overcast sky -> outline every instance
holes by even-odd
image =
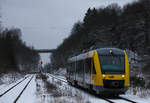
[[[122,6],[123,5],[129,2],[134,1],[132,0],[0,0],[0,10],[2,17],[2,22],[3,26],[11,28],[12,27],[16,27],[21,29],[22,31],[22,36],[23,40],[28,44],[26,45],[32,45],[36,48],[47,48],[51,49],[52,48],[56,48],[59,44],[63,42],[64,38],[66,38],[69,34],[72,27],[74,23],[78,21],[82,21],[87,9],[90,7],[92,8],[95,7],[99,7],[103,5],[105,6],[112,3],[117,3]]]

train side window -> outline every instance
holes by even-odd
[[[85,73],[86,73],[90,74],[91,68],[91,58],[90,60],[89,58],[85,60]]]
[[[72,75],[74,71],[75,73],[75,62],[71,63],[71,69]]]
[[[71,72],[71,68],[72,70],[71,65],[72,64],[69,64],[69,66],[68,71]]]
[[[77,62],[76,66],[77,64],[76,69],[77,74],[81,73],[80,72],[80,61],[77,61]]]
[[[71,62],[68,67],[68,71],[70,75],[72,70],[71,66]]]
[[[75,70],[74,62],[72,63],[71,64],[71,70],[72,74],[71,72],[72,75]]]
[[[84,70],[84,61],[82,59],[81,64],[81,74],[83,74]]]

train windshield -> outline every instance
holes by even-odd
[[[100,59],[101,69],[103,70],[101,70],[103,74],[124,74],[125,72],[125,57],[122,55],[123,56],[119,55],[100,55],[100,57],[99,55]]]

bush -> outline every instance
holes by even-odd
[[[145,87],[145,82],[144,78],[135,76],[130,78],[132,88],[133,87]]]

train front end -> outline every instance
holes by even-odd
[[[95,58],[95,69],[98,69],[95,71],[100,71],[98,72],[97,72],[95,80],[93,82],[95,85],[95,91],[99,93],[106,94],[116,94],[114,95],[124,94],[127,90],[129,86],[129,64],[126,52],[122,50],[114,48],[103,48],[105,49],[100,49],[96,51],[97,56],[93,57]],[[96,58],[98,58],[97,60],[96,62]],[[100,65],[97,65],[98,64]]]

